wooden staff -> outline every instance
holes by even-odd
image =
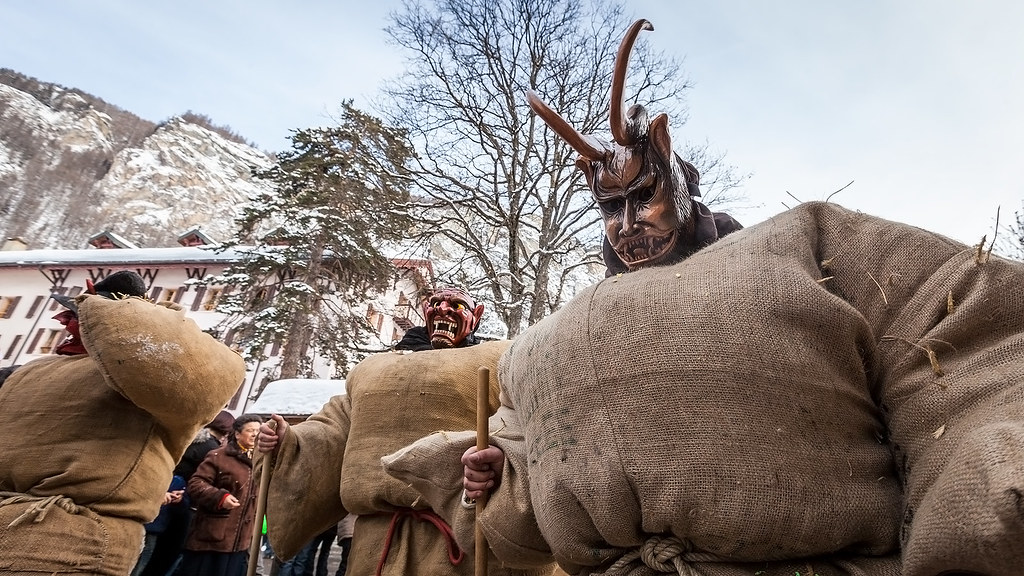
[[[478,371],[477,406],[477,447],[478,451],[486,449],[489,444],[489,431],[488,427],[490,379],[488,367],[481,366]],[[487,572],[488,548],[486,539],[480,520],[480,516],[484,510],[489,494],[486,491],[476,499],[475,508],[475,576],[486,576]]]
[[[256,517],[249,552],[247,576],[255,576],[260,553],[262,534],[262,529],[268,496],[271,470],[275,462],[276,448],[275,450],[265,455],[257,449],[254,450],[253,463],[254,470],[258,462],[266,456],[266,459],[260,473],[256,507]],[[276,429],[276,422],[271,420],[268,424],[272,429]]]

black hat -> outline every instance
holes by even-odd
[[[74,299],[68,296],[58,293],[52,293],[50,297],[65,307],[69,309],[77,314],[78,309]]]
[[[121,299],[129,297],[144,297],[146,293],[145,282],[139,274],[133,271],[126,270],[115,272],[94,285],[87,280],[87,293],[93,293],[111,299]],[[77,314],[78,310],[74,298],[58,293],[52,293],[51,297],[59,303]]]
[[[108,276],[101,281],[92,286],[92,292],[110,299],[121,299],[129,297],[144,297],[146,294],[146,289],[145,282],[139,274],[133,271],[127,270],[122,270],[114,273]]]

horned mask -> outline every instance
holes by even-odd
[[[654,30],[651,23],[641,18],[630,27],[621,43],[615,60],[611,90],[610,127],[614,142],[608,143],[592,135],[581,134],[530,90],[527,98],[533,110],[579,154],[576,164],[583,172],[595,199],[600,207],[606,230],[605,259],[616,258],[629,270],[671,262],[683,256],[694,248],[693,196],[699,196],[699,175],[696,169],[673,152],[668,127],[668,115],[660,114],[650,121],[645,108],[638,104],[632,106],[623,114],[625,81],[630,53],[641,30]]]

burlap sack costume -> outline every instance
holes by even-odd
[[[443,430],[462,430],[475,427],[478,368],[491,367],[490,402],[491,412],[498,406],[497,360],[510,344],[502,340],[463,348],[402,353],[388,352],[371,356],[356,366],[346,378],[347,395],[336,396],[318,413],[290,428],[279,444],[267,505],[267,534],[276,555],[287,559],[295,555],[309,540],[351,512],[357,515],[347,574],[359,576],[373,575],[387,547],[382,575],[472,575],[474,566],[473,547],[463,548],[464,557],[456,567],[451,563],[443,531],[428,520],[405,516],[395,518],[395,510],[429,511],[429,506],[415,489],[384,474],[379,459],[427,434]],[[494,560],[490,574],[520,574],[501,570],[501,563]]]
[[[77,298],[81,336],[89,355],[44,357],[17,368],[0,389],[0,418],[7,432],[0,439],[0,574],[91,574],[123,576],[132,570],[142,546],[143,524],[156,517],[175,464],[198,430],[217,414],[245,378],[245,364],[238,355],[202,331],[179,310],[135,298],[114,300],[88,294]]]
[[[605,279],[517,338],[500,363],[502,406],[490,421],[492,442],[506,451],[503,480],[480,519],[496,556],[525,566],[553,555],[569,574],[648,575],[663,572],[712,576],[820,574],[849,575],[1024,574],[1024,265],[993,257],[929,232],[821,203],[811,203],[729,236],[681,263]],[[458,504],[462,452],[476,441],[466,433],[431,436],[383,460],[388,472],[416,487],[452,524],[461,542],[471,541],[473,511]]]

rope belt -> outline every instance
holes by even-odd
[[[392,514],[380,559],[376,569],[375,576],[381,576],[383,568],[386,562],[394,536],[403,521],[408,517],[418,520],[432,523],[441,533],[445,541],[449,560],[453,566],[459,565],[464,558],[464,553],[459,547],[455,540],[451,527],[440,517],[431,510],[417,510],[410,508],[399,508]]]
[[[675,574],[679,576],[698,576],[698,572],[690,566],[692,562],[711,562],[722,561],[720,557],[710,553],[692,552],[692,545],[688,542],[673,536],[660,536],[656,535],[650,537],[638,548],[632,550],[621,557],[611,566],[610,572],[623,569],[632,562],[638,560],[648,567],[660,573]]]
[[[79,514],[86,508],[76,504],[72,499],[61,495],[43,496],[32,496],[24,493],[0,491],[0,506],[30,502],[34,503],[9,524],[7,528],[12,528],[31,519],[33,523],[38,523],[43,520],[51,508],[55,506],[64,510],[70,514]]]

